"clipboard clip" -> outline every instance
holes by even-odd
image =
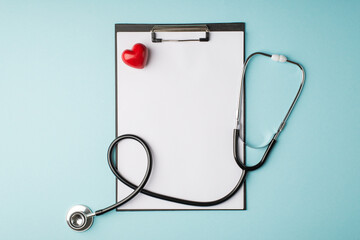
[[[209,32],[210,34],[209,28],[205,25],[156,25],[151,29],[151,34],[152,42],[156,43],[165,42],[186,42],[191,41],[208,42],[209,40]],[[165,39],[157,38],[156,36],[156,32],[205,32],[205,36],[204,38],[192,39]]]

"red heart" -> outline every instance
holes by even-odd
[[[147,62],[148,56],[148,49],[143,44],[139,43],[138,43],[133,46],[132,50],[126,49],[122,54],[122,59],[124,63],[131,67],[138,68],[136,69],[140,69],[144,68]]]

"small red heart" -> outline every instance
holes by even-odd
[[[143,44],[139,43],[138,43],[133,46],[132,50],[126,49],[122,54],[122,59],[124,63],[131,67],[135,68],[140,69],[144,68],[147,62],[148,56],[148,49]]]

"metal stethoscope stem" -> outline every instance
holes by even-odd
[[[74,231],[85,231],[91,227],[94,217],[98,216],[117,208],[134,198],[140,192],[149,196],[177,203],[188,205],[204,207],[216,205],[226,201],[234,195],[242,187],[248,171],[252,171],[257,169],[263,165],[290,115],[301,93],[305,79],[305,73],[303,67],[298,63],[288,60],[283,55],[271,55],[260,52],[255,52],[248,57],[245,62],[243,67],[242,74],[236,122],[236,126],[233,132],[233,152],[234,158],[238,166],[243,170],[236,185],[228,194],[221,198],[216,200],[203,202],[183,199],[165,195],[147,190],[145,186],[150,176],[153,163],[152,155],[149,145],[141,138],[135,135],[129,134],[122,135],[116,138],[110,145],[107,154],[107,158],[110,169],[117,179],[134,190],[134,191],[122,200],[106,208],[92,212],[91,209],[83,205],[76,205],[69,210],[66,219],[68,224]],[[246,166],[240,158],[238,153],[239,139],[241,140],[242,144],[248,146],[240,134],[241,127],[241,110],[244,87],[245,75],[246,70],[249,60],[256,55],[262,55],[270,58],[275,61],[286,62],[297,65],[302,70],[302,81],[298,91],[284,119],[278,129],[269,143],[262,158],[259,163],[253,166]],[[144,177],[139,185],[134,184],[121,175],[113,159],[114,151],[118,143],[125,139],[129,139],[134,140],[141,144],[146,153],[147,159],[147,168]]]
[[[305,72],[303,66],[298,63],[287,59],[285,56],[281,55],[277,55],[275,54],[271,55],[266,53],[260,52],[256,52],[249,55],[244,64],[240,84],[240,92],[239,96],[237,112],[236,117],[236,124],[235,129],[237,129],[241,130],[242,126],[241,125],[241,107],[243,99],[243,95],[246,70],[249,62],[254,56],[259,55],[260,55],[271,58],[274,61],[283,62],[287,62],[295,65],[299,67],[302,73],[302,79],[299,88],[295,97],[290,107],[273,138],[274,139],[276,140],[283,129],[301,93],[305,82]],[[264,146],[262,146],[258,147],[247,144],[245,140],[239,135],[241,139],[246,145],[247,146],[251,148],[262,148],[267,146],[271,143],[269,143]]]

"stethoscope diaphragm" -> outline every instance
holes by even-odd
[[[82,205],[76,205],[69,209],[69,210],[66,217],[67,224],[74,230],[80,232],[85,231],[91,227],[93,223],[94,214],[89,207]]]

